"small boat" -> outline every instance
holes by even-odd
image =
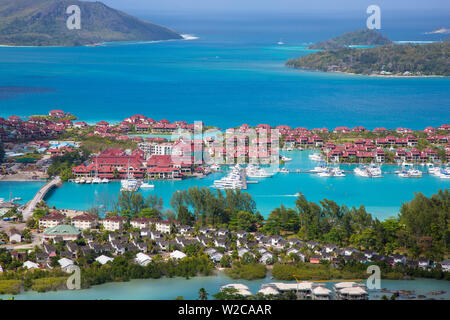
[[[281,40],[276,43],[279,45],[284,45],[284,42]]]
[[[324,157],[319,153],[316,153],[308,155],[309,159],[310,159],[314,161],[324,161]]]
[[[102,180],[100,178],[96,177],[92,180],[93,185],[94,184],[98,184],[102,183]]]
[[[286,157],[287,156],[283,156],[282,155],[281,160],[285,162],[292,161],[292,158]]]
[[[121,180],[121,191],[127,191],[134,192],[138,190],[140,185],[140,184],[136,179],[130,178],[129,179],[125,179]]]
[[[369,175],[368,171],[366,167],[358,167],[354,169],[354,171],[355,175],[363,177],[369,177]]]
[[[141,189],[154,188],[154,185],[149,183],[142,183],[140,186]]]
[[[73,181],[78,184],[80,183],[80,178],[77,178]]]
[[[87,184],[91,184],[92,182],[92,180],[88,179],[84,182]]]
[[[283,167],[280,171],[280,173],[289,173],[289,171],[285,168]]]
[[[216,171],[221,171],[221,166],[218,164],[214,164],[210,166],[211,170]]]
[[[11,202],[19,201],[23,199],[20,197],[16,197],[12,199]]]
[[[327,170],[326,171],[318,172],[318,175],[321,177],[345,177],[344,171],[338,168],[327,168]]]
[[[310,172],[317,173],[322,172],[326,172],[328,169],[328,167],[324,165],[322,165],[320,166],[313,167],[315,168],[308,171]]]
[[[247,177],[254,178],[265,178],[272,177],[272,174],[263,169],[256,165],[250,164],[247,167],[245,172],[246,172]]]
[[[82,177],[79,181],[80,184],[82,184],[86,183],[86,180],[83,178]]]
[[[406,178],[418,178],[422,177],[422,172],[419,170],[414,169],[410,169],[408,170],[403,170],[399,173],[398,174],[399,177]]]
[[[109,183],[109,179],[105,178],[100,181],[103,183]]]

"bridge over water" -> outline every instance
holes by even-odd
[[[25,208],[22,212],[24,222],[25,221],[26,221],[32,216],[37,204],[44,199],[45,196],[49,191],[58,186],[62,183],[61,179],[58,175],[46,184],[38,191],[30,202],[28,202]]]

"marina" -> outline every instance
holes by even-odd
[[[296,193],[300,191],[311,201],[320,201],[326,198],[351,206],[357,206],[364,204],[369,212],[375,217],[384,219],[397,214],[402,202],[412,199],[414,192],[422,192],[428,196],[444,188],[448,188],[449,179],[441,178],[436,174],[447,176],[444,169],[437,166],[430,167],[431,171],[425,166],[415,165],[417,169],[423,171],[421,178],[400,178],[396,172],[402,169],[401,165],[384,165],[380,167],[382,174],[381,178],[372,179],[354,174],[354,170],[360,165],[340,164],[339,167],[346,176],[341,178],[329,177],[320,177],[316,172],[332,166],[318,166],[316,161],[312,161],[309,156],[317,151],[311,150],[294,150],[289,152],[289,156],[293,160],[283,165],[288,173],[275,173],[269,178],[253,178],[247,179],[247,189],[243,191],[250,193],[256,201],[257,208],[263,216],[267,217],[273,209],[282,204],[288,207],[295,206]],[[121,188],[121,183],[117,181],[110,181],[109,183],[87,184],[68,182],[48,193],[45,199],[50,206],[67,209],[86,210],[94,206],[100,206],[109,200],[116,198]],[[195,177],[178,181],[172,180],[151,180],[152,187],[138,189],[145,196],[153,194],[163,197],[164,207],[168,209],[173,192],[194,186],[203,187],[210,187],[214,185],[214,181],[226,177],[229,173],[229,166],[223,166],[220,171],[213,172],[202,178]],[[0,182],[0,197],[8,199],[12,190],[12,197],[19,197],[23,199],[16,203],[24,204],[33,198],[38,190],[45,182]],[[227,181],[222,186],[234,183]],[[241,180],[243,176],[234,175]]]

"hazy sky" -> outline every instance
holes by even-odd
[[[364,11],[369,5],[374,4],[379,5],[382,10],[416,10],[419,12],[425,9],[437,9],[448,12],[450,11],[450,1],[446,0],[343,0],[240,0],[101,0],[101,2],[118,9],[137,11],[135,10],[152,11],[214,11],[243,12],[255,11],[264,12],[310,12],[349,11]]]

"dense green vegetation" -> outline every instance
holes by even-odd
[[[178,214],[182,218],[182,222],[191,225],[196,222],[202,225],[225,226],[232,230],[237,230],[256,231],[257,224],[263,221],[263,217],[256,209],[256,203],[249,194],[238,190],[225,190],[225,192],[218,190],[217,192],[205,187],[200,188],[196,187],[192,187],[187,190],[176,191],[172,196],[171,201],[171,206]]]
[[[366,279],[370,274],[366,273],[367,267],[373,264],[379,266],[384,279],[395,280],[418,278],[431,278],[439,280],[450,280],[450,273],[442,271],[438,269],[427,270],[419,268],[413,268],[399,264],[393,267],[385,262],[379,262],[367,264],[351,261],[346,263],[342,262],[335,266],[333,266],[328,263],[324,262],[320,264],[309,264],[301,262],[295,263],[275,263],[272,270],[272,275],[275,279],[287,281],[298,280],[312,280],[355,279]]]
[[[117,257],[113,261],[101,266],[98,262],[93,263],[89,260],[84,263],[80,260],[82,267],[82,287],[86,288],[91,286],[114,281],[128,281],[132,279],[156,279],[164,276],[171,277],[183,277],[187,278],[194,277],[198,275],[211,275],[213,271],[214,267],[209,260],[207,256],[202,255],[187,257],[178,261],[172,260],[164,261],[161,259],[155,259],[145,267],[137,264],[132,261],[134,254],[128,251],[125,256]]]
[[[413,75],[431,75],[450,76],[450,65],[448,62],[450,50],[450,41],[421,45],[403,44],[405,45],[388,45],[380,47],[365,49],[353,49],[347,48],[329,51],[319,52],[288,61],[286,65],[291,67],[324,71],[336,71],[360,74],[380,74],[387,73],[404,75],[405,71]]]
[[[68,152],[61,156],[56,156],[52,158],[52,163],[48,169],[47,173],[50,177],[59,175],[61,177],[62,181],[66,181],[72,177],[72,167],[80,164],[87,159],[87,152],[83,152],[83,150],[79,150],[72,152]]]
[[[226,275],[234,279],[242,279],[249,280],[262,279],[266,277],[267,270],[265,265],[260,264],[256,263],[246,264],[237,263],[233,265],[233,267],[225,271]]]
[[[292,234],[304,240],[318,240],[322,242],[335,244],[341,247],[350,245],[373,250],[381,254],[391,254],[395,252],[407,252],[411,257],[416,258],[422,256],[440,261],[448,254],[448,247],[450,243],[450,194],[448,189],[441,191],[429,198],[420,193],[416,194],[413,200],[402,205],[399,216],[381,221],[375,219],[365,210],[364,206],[348,208],[344,205],[339,205],[333,201],[325,199],[318,204],[313,202],[308,202],[304,195],[300,195],[296,201],[297,210],[284,208],[283,206],[272,211],[263,228],[264,233],[273,235]]]
[[[22,46],[75,46],[114,41],[143,41],[177,39],[181,39],[180,35],[169,29],[133,17],[122,12],[110,8],[100,2],[89,2],[74,0],[3,0],[0,4],[0,44]],[[67,18],[66,9],[72,5],[78,5],[82,13],[81,30],[69,30],[66,25]]]
[[[22,284],[22,281],[18,280],[0,280],[0,294],[16,294],[20,293],[21,288]]]
[[[316,43],[312,45],[308,46],[308,49],[316,49],[327,50],[344,48],[353,45],[385,45],[390,44],[393,42],[374,30],[366,29],[346,33],[342,35],[323,42]]]
[[[275,263],[273,267],[272,274],[273,277],[278,280],[295,280],[296,277],[299,280],[319,280],[342,279],[360,279],[367,278],[369,275],[365,273],[367,265],[361,264],[362,268],[358,269],[354,267],[352,268],[343,266],[336,268],[328,264],[308,264],[300,262],[296,264],[291,264]]]

